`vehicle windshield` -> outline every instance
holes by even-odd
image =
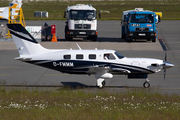
[[[130,19],[130,23],[154,23],[154,15],[152,14],[131,14]]]
[[[117,52],[115,52],[115,55],[120,59],[124,58],[124,56]]]
[[[96,19],[96,11],[92,10],[70,10],[69,16],[71,17],[68,17],[72,20],[92,20]]]

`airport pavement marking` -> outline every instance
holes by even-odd
[[[42,76],[66,76],[71,74],[45,74]]]
[[[18,66],[0,66],[0,69],[3,68],[1,69],[6,68],[21,68]]]
[[[166,75],[166,77],[172,78],[170,77],[175,78],[175,77],[178,78],[180,77],[180,75]],[[165,75],[163,74],[161,75],[149,75],[152,77],[163,77]]]
[[[10,74],[0,74],[0,77],[6,76],[10,76]]]
[[[66,76],[75,75],[73,74],[65,74],[61,73],[63,74],[45,74],[42,76]],[[88,76],[92,76],[90,75],[85,75]],[[76,76],[77,76],[77,75],[76,74]]]
[[[161,89],[170,90],[170,89],[173,90],[180,90],[180,88],[159,88],[157,89]]]

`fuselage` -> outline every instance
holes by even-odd
[[[26,61],[26,62],[34,64],[52,69],[65,73],[76,74],[88,74],[89,69],[95,66],[104,67],[109,66],[111,69],[107,72],[109,72],[113,74],[128,74],[121,71],[113,70],[116,69],[120,69],[130,71],[130,73],[137,74],[141,73],[144,74],[149,74],[157,72],[159,72],[162,68],[163,61],[158,59],[146,58],[129,58],[125,57],[117,52],[113,50],[57,50],[53,50],[48,53],[44,53],[44,54],[28,56],[28,57],[32,58],[30,61]],[[108,59],[103,58],[106,54],[110,55]],[[152,66],[152,64],[159,64],[156,66]]]

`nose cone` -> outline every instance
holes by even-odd
[[[174,67],[174,65],[172,63],[166,62],[165,61],[164,65],[166,68],[167,69],[172,68],[170,67]]]

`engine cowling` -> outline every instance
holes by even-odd
[[[103,74],[95,74],[95,77],[98,78],[110,79],[114,76],[110,73],[105,73]]]

